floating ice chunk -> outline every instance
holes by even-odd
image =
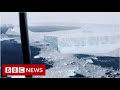
[[[64,65],[67,65],[66,61],[65,63],[64,61]]]
[[[76,71],[74,70],[68,70],[69,73],[65,75],[67,76],[70,77],[68,76],[73,76],[77,74],[73,73]]]
[[[91,59],[87,59],[85,63],[83,65],[84,68],[88,63],[94,63]]]
[[[32,57],[35,59],[40,58],[40,55],[38,55],[36,56]]]
[[[92,59],[97,60],[99,58],[95,57],[92,57]]]
[[[50,55],[49,57],[48,55],[47,59],[51,59]]]
[[[11,29],[10,27],[6,33],[8,35],[12,35],[19,36],[20,34],[20,28],[19,27],[15,27]]]
[[[91,59],[87,59],[86,62],[87,63],[94,63]]]
[[[20,27],[15,27],[12,29],[10,30],[18,33],[20,33]]]

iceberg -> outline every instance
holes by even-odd
[[[94,25],[84,24],[80,26],[82,27],[78,29],[66,30],[62,30],[50,32],[33,32],[29,30],[29,35],[30,43],[39,41],[40,43],[43,39],[46,42],[50,43],[50,45],[54,46],[60,53],[65,54],[100,54],[112,52],[118,49],[120,49],[120,26],[114,26],[116,25],[111,26],[101,25]],[[6,33],[6,35],[10,35],[19,36],[20,34],[20,28],[18,27],[13,27],[12,29],[10,28]],[[35,58],[37,58],[36,56]]]
[[[83,38],[84,37],[80,38],[82,37],[70,38],[72,37],[66,38],[58,38],[58,47],[61,53],[85,53],[83,54],[92,53],[105,53],[110,52],[118,48],[120,48],[120,41],[119,43],[120,39],[120,36],[114,35],[116,36],[95,36],[94,38],[91,34],[91,36],[86,38],[87,37]]]
[[[6,35],[19,36],[20,36],[20,28],[15,26],[16,27],[10,28],[8,29],[6,33]]]
[[[108,53],[120,48],[120,33],[118,29],[118,32],[114,32],[114,29],[113,31],[97,32],[91,31],[93,32],[84,32],[79,29],[78,30],[74,30],[60,31],[52,33],[47,34],[44,36],[44,40],[48,42],[56,47],[57,47],[60,52],[61,53],[66,54],[70,53],[68,54],[78,54],[82,53],[83,54],[100,53]]]

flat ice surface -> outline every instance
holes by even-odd
[[[61,53],[82,53],[86,54],[91,53],[107,53],[119,48],[120,48],[120,33],[118,32],[111,31],[105,32],[83,32],[79,30],[69,30],[65,31],[60,31],[52,33],[46,34],[45,37],[45,41],[46,41],[52,44],[56,45]]]
[[[16,39],[14,38],[1,38],[0,41],[8,40],[12,39]]]

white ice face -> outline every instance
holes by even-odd
[[[11,28],[10,27],[6,33],[6,35],[9,35],[20,36],[20,27],[14,26],[16,27]]]
[[[100,37],[98,36],[94,37],[92,36],[87,38],[83,38],[77,37],[79,38],[70,38],[72,37],[68,38],[64,38],[59,40],[59,37],[58,40],[58,47],[61,53],[74,53],[78,54],[81,53],[85,54],[96,53],[107,53],[115,50],[116,49],[120,48],[120,44],[119,39],[120,41],[120,35],[118,36],[106,36]]]
[[[120,26],[107,26],[103,25],[102,27],[102,25],[98,26],[92,25],[86,24],[86,26],[89,25],[89,28],[82,26],[80,26],[84,28],[81,28],[72,30],[60,31],[45,33],[41,33],[42,37],[43,35],[44,40],[50,43],[58,48],[61,53],[66,54],[77,54],[81,53],[86,54],[95,53],[93,54],[100,53],[108,53],[120,48],[120,30],[119,28]],[[95,27],[97,28],[94,28]]]

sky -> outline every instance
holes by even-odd
[[[120,12],[28,12],[27,14],[28,18],[28,22],[31,23],[38,23],[48,22],[50,23],[61,22],[68,23],[66,22],[71,22],[75,23],[73,22],[84,23],[89,23],[104,24],[119,24],[120,26]],[[2,24],[19,24],[19,21],[18,12],[0,12],[0,15]]]

